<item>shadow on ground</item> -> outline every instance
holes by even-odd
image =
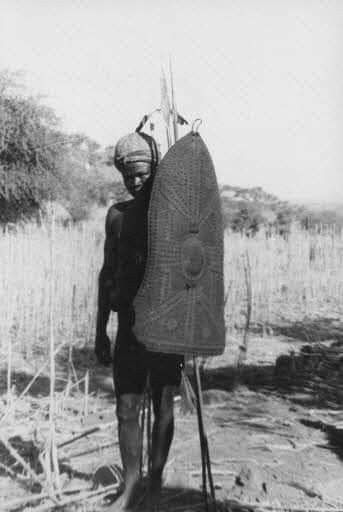
[[[191,510],[197,510],[201,512],[206,510],[205,500],[202,492],[200,491],[187,488],[175,487],[165,487],[162,491],[161,507],[158,509],[162,512],[167,511],[169,512],[177,510],[181,512],[188,512]],[[210,497],[208,495],[209,508],[209,512],[214,512],[215,510],[218,512],[254,512],[254,507],[247,505],[243,505],[234,500],[229,500],[221,501],[217,499],[214,507]]]
[[[25,472],[24,466],[14,457],[10,451],[12,447],[25,463],[33,469],[37,474],[42,472],[42,466],[39,457],[40,451],[33,441],[29,440],[24,440],[18,435],[10,438],[8,441],[10,449],[1,442],[0,443],[0,458],[2,465],[0,468],[0,476],[12,473],[19,476]],[[7,467],[9,471],[6,470]]]
[[[287,400],[295,410],[300,407],[307,411],[320,411],[319,415],[326,416],[328,420],[303,419],[303,424],[309,427],[320,429],[326,433],[328,444],[325,448],[330,449],[343,461],[343,428],[334,422],[335,415],[342,410],[343,400],[343,323],[324,318],[317,321],[292,324],[280,327],[279,333],[289,337],[290,341],[295,338],[303,343],[298,353],[290,351],[279,356],[274,364],[254,364],[244,365],[240,368],[229,366],[203,370],[202,375],[203,390],[214,389],[228,391],[232,391],[240,385],[246,386],[250,391],[263,393],[270,397],[273,396]],[[328,422],[330,413],[334,414]]]
[[[72,376],[73,382],[84,377],[88,370],[90,376],[89,385],[89,393],[96,392],[113,397],[112,372],[111,368],[106,368],[98,364],[94,355],[93,346],[73,347],[73,361],[75,374],[71,375],[71,369],[68,363],[68,350],[67,346],[56,358],[56,375],[55,390],[61,393],[68,383],[68,377]],[[287,339],[310,343],[333,341],[339,346],[343,346],[343,322],[336,318],[328,318],[324,317],[317,319],[305,319],[300,322],[285,322],[279,325],[273,324],[266,326],[253,325],[251,333],[264,335],[266,332],[275,336],[281,335],[285,344],[285,352],[287,352]],[[277,383],[274,377],[274,365],[262,365],[243,366],[240,372],[240,380],[247,385],[271,386],[278,388],[281,392],[298,391],[305,386],[304,378],[299,379],[297,373],[290,369],[291,382],[281,378]],[[13,372],[11,378],[12,385],[15,385],[17,395],[22,393],[33,377],[36,372],[26,364],[20,369],[16,368]],[[28,394],[35,397],[42,396],[48,396],[50,384],[47,365],[45,371],[40,374],[31,386]],[[216,369],[204,378],[209,386],[212,380],[220,381],[226,388],[234,385],[237,376],[232,369],[227,368],[216,373]],[[7,368],[3,366],[0,370],[0,394],[6,392],[7,384]],[[42,364],[48,360],[48,355],[46,354]],[[296,358],[294,364],[296,365],[300,359]],[[343,366],[343,348],[342,349],[342,368]],[[314,396],[314,403],[319,402]],[[79,389],[82,391],[82,384]],[[324,397],[320,396],[319,401]]]
[[[232,392],[241,385],[246,386],[251,392],[264,394],[269,397],[277,397],[287,401],[290,411],[297,412],[298,421],[308,428],[319,429],[325,433],[327,441],[321,448],[331,450],[343,462],[343,433],[342,422],[338,421],[337,413],[342,412],[343,394],[343,379],[341,378],[338,383],[324,383],[314,374],[299,375],[295,376],[289,375],[275,376],[275,365],[261,366],[250,365],[242,368],[238,373],[236,368],[229,367],[205,371],[202,378],[204,394],[204,401],[206,405],[206,391],[212,390],[209,396],[219,390]],[[255,424],[250,421],[249,426],[266,433],[273,430],[273,424]],[[237,424],[247,416],[254,415],[254,406],[249,406],[246,411],[242,410],[238,413],[240,418],[236,420]],[[317,412],[312,416],[313,411]]]
[[[325,449],[329,449],[336,453],[340,460],[343,461],[343,430],[338,428],[333,425],[326,424],[325,422],[317,420],[306,419],[302,419],[301,422],[304,425],[308,427],[318,429],[325,432],[328,441],[328,445],[322,445],[321,448]]]
[[[289,400],[295,404],[306,407],[332,409],[341,410],[343,402],[343,384],[342,361],[332,363],[333,367],[323,364],[323,359],[331,357],[334,347],[320,347],[320,358],[317,366],[306,366],[305,362],[307,355],[305,346],[304,353],[300,351],[299,355],[280,356],[275,364],[263,365],[247,364],[238,369],[232,366],[221,367],[217,369],[206,369],[202,374],[203,389],[221,389],[227,391],[231,391],[239,385],[244,385],[253,391],[267,392]],[[315,354],[316,359],[319,355]]]
[[[254,512],[255,507],[244,504],[244,505],[235,500],[222,500],[216,499],[214,504],[209,495],[207,495],[209,509],[206,508],[205,499],[202,492],[196,489],[166,486],[162,490],[162,495],[160,505],[158,509],[161,512],[173,512],[171,511],[186,512],[193,511],[204,512],[208,510],[208,512]],[[138,512],[152,512],[148,505],[142,505],[134,509]],[[106,508],[104,506],[103,510],[105,512]]]
[[[266,389],[291,399],[297,404],[311,407],[340,408],[343,402],[343,323],[340,319],[323,317],[316,319],[305,319],[300,322],[285,322],[281,325],[271,325],[266,327],[254,326],[251,330],[256,334],[262,334],[266,330],[273,336],[280,336],[282,341],[285,345],[285,353],[276,358],[275,364],[255,364],[245,365],[238,371],[234,368],[223,368],[211,370],[204,376],[207,386],[219,384],[230,390],[238,381],[254,389]],[[302,342],[298,353],[287,349],[287,344],[294,341]]]
[[[253,512],[254,508],[248,505],[244,505],[234,500],[223,500],[217,499],[214,507],[210,496],[206,495],[209,505],[209,509],[206,508],[204,494],[197,489],[167,486],[162,489],[161,505],[158,509],[162,512],[172,511],[187,512],[190,510],[221,512]],[[20,482],[30,493],[39,494],[42,489],[41,485],[26,477],[24,478],[25,469],[11,454],[9,449],[4,444],[0,443],[0,455],[2,463],[0,470],[0,476],[8,475]],[[17,452],[21,456],[23,461],[38,475],[42,474],[43,469],[39,459],[39,450],[32,442],[24,441],[20,436],[16,436],[9,439],[9,443]],[[95,483],[95,478],[93,474],[76,470],[64,462],[59,463],[60,475],[65,474],[71,482],[74,478],[88,482],[88,486]],[[143,504],[134,509],[138,512],[150,512],[149,504]],[[24,498],[22,505],[14,509],[17,512],[25,510],[26,504]],[[114,495],[109,495],[110,500],[113,504]],[[108,481],[106,485],[111,485],[113,481]],[[105,506],[100,509],[106,511],[107,507]],[[7,472],[5,468],[9,468]]]
[[[112,370],[111,367],[106,368],[97,363],[92,347],[75,347],[73,353],[73,368],[68,362],[68,349],[62,350],[55,360],[56,368],[56,373],[55,390],[62,393],[66,388],[69,378],[74,389],[77,388],[81,393],[85,391],[83,380],[87,371],[89,372],[89,383],[88,392],[108,395],[109,399],[113,400]],[[25,364],[25,369],[22,370],[18,369],[13,370],[11,376],[11,383],[15,388],[16,395],[20,395],[32,381],[36,373],[34,369]],[[37,376],[29,388],[27,395],[35,398],[48,396],[50,392],[50,379],[47,373],[50,366],[46,365],[45,370]],[[6,393],[7,387],[7,368],[3,366],[0,370],[0,395]],[[81,381],[78,386],[75,385],[77,381]]]
[[[281,335],[296,340],[311,343],[313,342],[336,341],[343,344],[343,323],[340,318],[320,317],[321,318],[310,319],[304,318],[303,320],[294,322],[273,323],[266,325],[256,325],[252,327],[252,332],[259,334],[269,333],[275,336]]]

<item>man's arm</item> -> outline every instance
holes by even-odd
[[[117,270],[118,260],[118,222],[120,214],[114,205],[108,212],[106,219],[105,231],[106,235],[104,247],[104,261],[99,275],[98,286],[98,304],[96,329],[95,352],[100,363],[107,365],[111,362],[111,344],[106,332],[107,325],[111,309],[111,296],[115,288],[115,275]]]

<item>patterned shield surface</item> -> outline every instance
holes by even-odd
[[[160,164],[155,177],[150,201],[148,219],[148,254],[144,278],[134,301],[135,317],[134,334],[149,350],[159,352],[191,355],[217,355],[223,352],[225,344],[223,267],[223,225],[219,192],[213,164],[207,148],[199,134],[191,132],[176,142],[167,153]]]

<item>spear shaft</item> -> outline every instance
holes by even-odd
[[[171,86],[171,92],[172,112],[172,117],[174,136],[174,143],[178,140],[178,136],[177,115],[177,111],[175,98],[174,83],[172,64],[171,57],[169,60],[170,84]]]

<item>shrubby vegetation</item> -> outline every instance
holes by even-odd
[[[286,201],[282,201],[277,197],[271,194],[266,193],[261,187],[247,188],[236,187],[225,185],[220,190],[221,193],[224,221],[225,226],[235,232],[245,233],[249,236],[253,236],[262,228],[268,233],[274,233],[286,236],[289,234],[292,224],[297,224],[301,227],[308,230],[319,230],[325,226],[335,226],[340,231],[343,227],[343,209],[335,208],[330,209],[316,208],[311,208],[300,205],[292,204]]]
[[[0,223],[12,222],[35,215],[46,201],[58,201],[67,209],[74,221],[86,218],[92,204],[106,205],[110,197],[121,198],[124,194],[123,187],[118,183],[114,184],[115,177],[114,170],[109,167],[110,161],[108,150],[102,150],[99,144],[83,134],[67,134],[60,130],[58,119],[52,109],[42,104],[39,98],[26,95],[20,84],[20,75],[4,71],[0,75]]]
[[[66,134],[59,128],[59,121],[54,111],[42,103],[39,98],[27,95],[21,84],[20,75],[6,71],[0,71],[0,223],[15,222],[20,219],[35,216],[47,201],[55,201],[65,208],[73,221],[86,219],[94,205],[106,206],[110,199],[119,200],[126,198],[127,194],[119,176],[113,168],[113,145],[104,149],[95,141],[83,134]],[[285,235],[289,232],[291,224],[296,222],[306,229],[317,229],[321,224],[343,226],[343,213],[335,210],[314,211],[279,200],[276,196],[266,193],[260,186],[250,189],[225,185],[221,190],[225,226],[236,232],[244,233],[250,236],[254,235],[263,227],[266,231]]]

